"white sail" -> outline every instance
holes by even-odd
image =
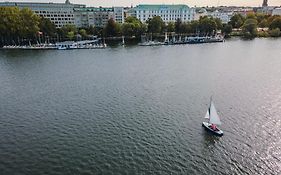
[[[211,102],[210,111],[210,116],[209,123],[219,125],[221,125],[221,122],[216,110],[215,106],[214,106],[213,102]]]
[[[207,110],[205,117],[205,119],[209,119],[210,115],[209,117],[209,111]]]

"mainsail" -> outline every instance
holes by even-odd
[[[221,122],[216,110],[216,109],[212,101],[211,100],[210,110],[208,112],[210,111],[209,123],[219,125],[221,125]]]

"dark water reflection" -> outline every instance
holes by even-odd
[[[256,39],[252,41],[242,41],[238,39],[233,39],[223,43],[179,46],[141,47],[136,46],[111,48],[103,50],[35,51],[0,51],[0,174],[281,174],[281,140],[280,136],[281,118],[281,40],[263,39]],[[225,135],[219,139],[205,132],[201,126],[211,95],[213,95],[217,109],[222,119]]]

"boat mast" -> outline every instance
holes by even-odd
[[[208,111],[209,111],[209,122],[207,123],[210,123],[211,113],[211,109],[212,99],[212,95],[210,98],[210,103]]]

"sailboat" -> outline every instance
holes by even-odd
[[[206,113],[205,118],[206,119],[208,119],[208,122],[203,122],[202,125],[206,130],[214,134],[214,135],[221,136],[223,135],[223,131],[217,127],[217,125],[221,125],[221,122],[216,110],[216,109],[212,100],[212,98],[211,97],[210,104],[210,105]]]

